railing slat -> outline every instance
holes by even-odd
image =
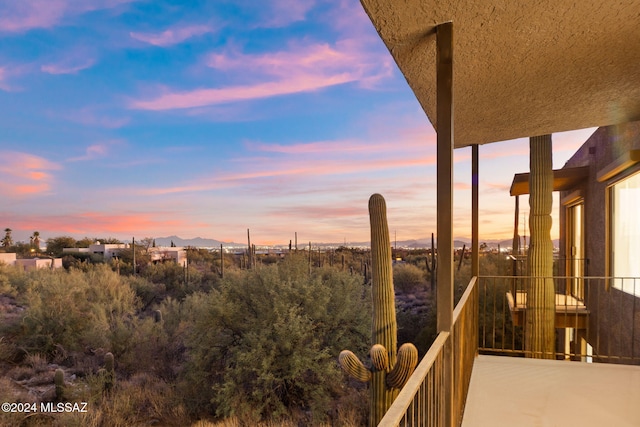
[[[452,331],[440,333],[394,402],[378,425],[385,427],[404,425],[415,426],[444,426],[445,420],[450,418],[456,426],[461,423],[474,358],[477,353],[478,333],[477,327],[478,293],[477,280],[474,276],[454,310]],[[453,373],[455,386],[453,392],[453,414],[447,413],[450,409],[445,404],[444,357],[450,353],[454,363]]]

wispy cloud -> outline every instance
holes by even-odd
[[[85,149],[85,153],[81,156],[73,157],[66,160],[72,162],[93,160],[99,158],[107,156],[112,147],[122,145],[124,142],[121,140],[110,140],[112,141],[103,142],[90,145]]]
[[[79,14],[94,10],[109,9],[116,7],[122,4],[129,3],[136,0],[94,0],[90,1],[76,0],[20,0],[18,1],[4,1],[0,3],[0,32],[22,32],[37,28],[50,28],[60,24],[65,16]]]
[[[133,100],[129,106],[134,109],[153,110],[167,110],[199,107],[314,91],[332,86],[355,82],[367,87],[390,75],[392,67],[391,59],[361,51],[357,40],[344,40],[333,46],[325,43],[309,44],[292,44],[288,50],[263,54],[246,54],[235,51],[212,54],[207,61],[207,66],[253,82],[217,88],[205,88],[183,91],[167,90],[154,98],[145,100]]]
[[[247,141],[245,145],[249,151],[267,152],[293,155],[322,153],[326,155],[328,153],[334,153],[342,156],[346,153],[363,152],[370,153],[393,152],[397,152],[399,145],[397,141],[364,141],[354,139],[350,140],[341,140],[315,141],[303,143],[286,144],[270,143]],[[401,145],[402,150],[409,151],[417,149],[424,148],[424,141],[416,140],[403,140]]]
[[[216,0],[220,3],[232,3],[234,7],[241,9],[241,15],[243,18],[242,24],[246,24],[248,18],[252,28],[281,28],[294,23],[306,20],[309,13],[313,8],[317,2],[316,0],[273,0],[261,2],[257,2],[254,0]]]
[[[130,122],[130,118],[122,116],[118,117],[111,117],[105,114],[101,114],[96,108],[88,107],[78,110],[76,110],[63,116],[65,119],[88,126],[94,126],[111,129],[117,129],[124,126]]]
[[[55,63],[43,65],[40,67],[41,71],[46,73],[55,75],[66,74],[76,74],[80,71],[89,68],[95,64],[95,60],[91,59],[83,61],[79,63],[67,62]]]
[[[0,67],[0,89],[5,91],[9,91],[10,87],[7,82],[7,71],[5,67]]]
[[[0,151],[0,194],[7,196],[15,196],[34,195],[48,192],[52,187],[54,177],[51,171],[62,170],[61,166],[42,157],[33,155],[28,153],[13,151]]]
[[[177,26],[158,33],[150,33],[130,32],[130,37],[137,40],[156,46],[165,47],[175,45],[194,37],[213,32],[215,30],[209,26],[203,25],[187,25],[185,26]]]
[[[307,13],[312,9],[316,2],[315,0],[272,0],[269,2],[264,2],[271,7],[270,13],[264,17],[262,24],[263,26],[272,27],[279,27],[305,20]]]
[[[8,216],[7,220],[14,229],[32,230],[37,229],[46,234],[52,231],[58,234],[66,234],[80,236],[145,235],[153,235],[164,230],[178,229],[183,230],[196,230],[207,225],[184,219],[176,219],[173,212],[128,212],[106,211],[99,212],[91,211],[79,212],[75,211],[63,214],[33,215]]]
[[[237,86],[219,89],[198,89],[190,91],[164,94],[154,99],[145,101],[141,100],[133,101],[129,108],[147,110],[165,110],[191,108],[233,102],[267,98],[271,97],[311,91],[339,84],[347,83],[356,80],[353,76],[344,74],[335,76],[307,78],[289,81],[269,82],[252,85]]]
[[[322,143],[299,144],[287,149],[280,145],[272,145],[264,144],[253,147],[261,151],[280,150],[273,157],[249,156],[234,159],[234,168],[230,171],[219,172],[211,176],[205,176],[168,187],[127,189],[140,194],[159,195],[202,192],[240,187],[246,190],[253,186],[272,185],[279,185],[284,192],[290,191],[290,185],[308,177],[325,179],[330,176],[353,176],[359,174],[374,173],[379,174],[385,171],[400,170],[404,171],[408,168],[430,166],[435,165],[435,157],[419,146],[408,147],[404,152],[394,152],[388,143],[369,143],[370,150],[363,156],[365,143],[360,141],[330,141]],[[291,181],[289,177],[297,177]]]
[[[22,88],[14,83],[9,81],[17,77],[23,75],[29,72],[30,67],[23,65],[5,65],[7,64],[0,66],[0,90],[8,92],[13,92],[20,91]]]
[[[345,74],[353,76],[356,80],[368,83],[373,79],[378,79],[391,76],[392,62],[388,55],[382,55],[365,47],[362,39],[356,38],[341,39],[333,45],[326,43],[313,43],[291,42],[286,50],[261,54],[245,54],[236,50],[229,50],[225,52],[211,54],[208,59],[207,64],[214,69],[236,73],[245,73],[250,70],[253,78],[257,75],[271,76],[281,79],[298,78],[302,76],[327,76]]]

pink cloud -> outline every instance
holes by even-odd
[[[51,189],[54,178],[50,171],[60,170],[61,166],[44,158],[26,153],[13,151],[0,151],[0,194],[7,196],[15,196],[39,194],[47,192]]]
[[[93,144],[89,146],[85,149],[85,154],[77,157],[70,158],[67,160],[71,162],[93,160],[97,158],[105,157],[109,152],[110,148],[116,145],[121,145],[123,142],[119,140],[113,140],[105,142]]]
[[[349,158],[341,159],[320,159],[312,160],[290,159],[270,160],[266,169],[265,162],[254,160],[244,165],[245,171],[226,173],[203,178],[175,186],[151,189],[131,189],[134,193],[156,195],[210,191],[247,185],[248,181],[262,185],[266,179],[275,179],[294,176],[303,177],[311,176],[316,177],[334,175],[357,174],[420,166],[427,166],[435,164],[435,157],[415,155],[405,157],[374,159],[363,159],[356,162]]]
[[[7,77],[7,71],[5,67],[0,67],[0,89],[5,90],[3,91],[8,91],[10,90],[10,86],[8,85],[6,81]]]
[[[29,72],[29,66],[23,65],[5,65],[0,67],[0,90],[8,92],[13,92],[21,90],[21,88],[12,83],[8,81],[14,77],[19,76]]]
[[[46,230],[50,230],[58,235],[65,234],[80,236],[129,235],[153,235],[168,230],[196,230],[209,225],[188,220],[177,220],[171,213],[145,212],[126,213],[110,212],[70,212],[63,214],[42,216],[38,215],[21,215],[6,219],[13,229],[31,230],[35,229],[40,230],[42,235]]]
[[[391,74],[392,62],[388,55],[383,56],[366,52],[357,40],[343,40],[332,46],[325,43],[311,44],[292,44],[288,50],[271,53],[251,55],[233,51],[210,55],[206,63],[211,67],[231,74],[237,79],[251,80],[251,83],[238,84],[221,88],[204,88],[185,91],[167,91],[151,99],[145,100],[133,100],[129,106],[134,109],[153,110],[163,110],[192,108],[314,91],[328,87],[342,84],[356,82],[365,87],[372,87],[377,82]]]
[[[306,143],[300,143],[284,145],[280,144],[273,144],[257,142],[247,142],[246,145],[249,150],[294,155],[335,152],[342,154],[352,152],[364,152],[368,153],[383,152],[397,152],[399,148],[398,141],[370,141],[348,140],[336,140],[334,141],[318,141]],[[401,148],[406,151],[423,148],[425,145],[424,141],[416,140],[407,140],[400,144]]]
[[[46,73],[55,75],[66,74],[76,74],[80,71],[89,68],[95,64],[95,60],[89,59],[78,63],[69,62],[65,62],[54,64],[49,64],[40,66],[41,71]]]
[[[268,3],[271,8],[268,18],[263,21],[263,26],[272,27],[281,27],[292,23],[304,20],[308,11],[316,4],[315,0],[272,0]]]
[[[65,16],[84,13],[88,11],[113,8],[118,6],[136,0],[95,0],[91,1],[79,0],[21,0],[3,2],[0,6],[0,31],[9,32],[21,32],[30,30],[36,28],[50,28],[60,23]]]
[[[189,108],[233,102],[266,98],[276,96],[312,91],[331,86],[355,81],[357,77],[346,74],[340,75],[299,78],[287,81],[269,82],[252,85],[237,86],[219,89],[198,89],[190,91],[164,94],[154,99],[145,101],[140,100],[131,102],[130,108],[146,110],[164,110]]]
[[[389,75],[390,68],[392,63],[388,55],[383,55],[367,50],[359,38],[339,40],[333,47],[327,43],[291,43],[287,50],[262,54],[246,54],[233,50],[221,53],[211,54],[207,61],[207,65],[218,70],[244,73],[248,70],[254,75],[263,75],[277,77],[283,79],[299,76],[328,75],[346,73],[355,76],[360,80],[364,80]]]
[[[338,217],[344,218],[349,217],[362,217],[367,214],[367,206],[363,204],[363,206],[341,206],[313,205],[282,207],[273,210],[269,213],[277,218],[288,217],[302,218],[316,220],[321,220],[329,218],[334,219]]]
[[[471,189],[471,184],[463,182],[455,182],[454,185],[454,189],[460,191],[466,191]]]
[[[66,63],[52,64],[42,65],[40,69],[43,73],[54,74],[76,74],[80,71],[85,70],[91,67],[96,62],[92,59],[90,59],[79,63],[74,64],[70,63]]]
[[[146,33],[130,32],[130,37],[143,42],[157,46],[165,47],[175,45],[191,38],[199,36],[208,33],[213,32],[213,29],[208,26],[202,25],[193,25],[189,26],[186,26],[171,28],[159,33]]]

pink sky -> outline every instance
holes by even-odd
[[[356,242],[369,240],[367,201],[372,192],[386,196],[390,228],[399,240],[428,237],[435,229],[435,132],[358,2],[347,0],[280,0],[258,3],[246,0],[169,4],[131,0],[24,0],[0,4],[0,107],[4,113],[0,118],[0,227],[12,229],[15,240],[26,241],[35,230],[45,238],[58,236],[136,238],[174,235],[244,242],[249,227],[256,244],[287,244],[297,231],[300,242]],[[514,202],[507,192],[514,174],[528,171],[528,142],[524,140],[480,146],[481,235],[486,239],[510,238]],[[455,152],[455,235],[470,235],[470,149]],[[593,130],[554,135],[555,168],[561,167]]]

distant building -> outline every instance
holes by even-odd
[[[29,270],[39,268],[62,268],[62,258],[36,258],[16,259],[16,253],[0,253],[0,263],[3,263],[7,265],[14,265],[21,266],[25,270]]]
[[[61,258],[29,258],[25,259],[15,259],[15,265],[18,265],[24,268],[24,270],[30,270],[40,268],[59,268],[63,267]]]
[[[185,249],[181,247],[152,247],[148,249],[148,252],[151,257],[151,261],[156,263],[161,262],[171,261],[175,262],[183,267],[187,265],[187,253]]]
[[[0,263],[3,263],[7,265],[14,265],[16,260],[16,254],[14,253],[0,253]]]
[[[113,258],[117,257],[122,250],[129,248],[129,244],[102,244],[99,242],[94,243],[96,244],[92,244],[87,248],[64,248],[63,251],[64,254],[92,254],[97,255],[107,262]]]
[[[96,242],[96,243],[89,246],[89,253],[100,255],[104,258],[103,259],[107,262],[113,258],[117,257],[123,249],[127,249],[130,247],[129,244],[101,244],[100,242]]]
[[[97,242],[86,248],[63,248],[63,254],[89,254],[98,257],[105,262],[109,262],[113,259],[118,257],[123,250],[132,248],[129,244],[103,244]],[[152,262],[156,263],[159,262],[172,261],[182,266],[186,266],[187,262],[187,257],[186,250],[182,247],[151,247],[146,250],[150,256]]]

